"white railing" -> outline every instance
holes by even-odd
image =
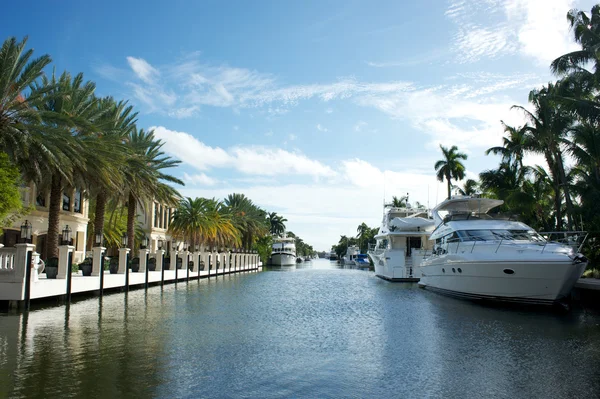
[[[15,268],[15,264],[16,248],[11,247],[9,248],[0,248],[0,272],[14,272]]]

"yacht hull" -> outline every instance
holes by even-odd
[[[449,295],[473,299],[515,302],[550,305],[568,296],[573,286],[585,269],[587,262],[575,262],[570,258],[564,255],[548,256],[548,259],[509,259],[499,259],[494,261],[479,259],[475,256],[465,256],[450,255],[438,257],[433,256],[423,261],[420,266],[422,276],[419,284],[421,287]]]
[[[407,264],[404,251],[399,251],[390,250],[377,253],[370,251],[368,254],[373,262],[376,276],[389,281],[396,282],[419,282],[421,274],[419,268],[412,265]]]
[[[288,253],[273,253],[271,256],[270,262],[272,265],[281,266],[291,266],[296,264],[296,257],[294,254]]]

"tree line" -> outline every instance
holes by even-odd
[[[48,258],[58,256],[60,214],[64,190],[76,188],[90,200],[89,242],[97,234],[103,234],[105,243],[119,246],[122,233],[127,232],[127,247],[135,249],[143,233],[136,224],[137,209],[155,201],[176,209],[168,231],[176,238],[188,241],[190,245],[224,246],[250,249],[261,243],[265,254],[271,234],[282,234],[285,229],[285,219],[275,213],[267,213],[242,194],[232,194],[223,200],[200,198],[182,198],[173,186],[185,184],[171,173],[181,163],[162,152],[163,143],[154,133],[137,127],[137,113],[127,101],[96,96],[96,83],[84,79],[83,73],[44,73],[52,62],[48,54],[34,58],[32,49],[26,50],[27,37],[20,42],[11,37],[4,41],[0,50],[0,210],[1,225],[11,224],[15,215],[21,216],[29,211],[21,205],[19,190],[21,184],[34,183],[39,193],[49,193],[48,213],[47,254]]]
[[[600,4],[594,6],[589,13],[574,9],[567,12],[567,20],[579,49],[558,57],[549,65],[557,80],[530,91],[528,98],[529,107],[514,105],[511,109],[524,115],[525,123],[520,126],[511,126],[501,121],[505,134],[502,145],[488,149],[485,154],[500,155],[499,167],[481,172],[478,180],[468,179],[462,187],[455,186],[450,182],[464,179],[466,154],[459,152],[456,146],[448,148],[440,146],[444,157],[434,165],[438,180],[447,182],[449,198],[453,187],[457,194],[468,195],[478,194],[504,200],[502,211],[518,215],[522,221],[541,231],[585,230],[595,232],[600,231],[600,215],[597,211],[600,194],[600,53]],[[544,157],[546,165],[526,166],[523,161],[526,154],[538,154]],[[600,254],[600,247],[593,236],[589,241],[586,254],[596,259]]]

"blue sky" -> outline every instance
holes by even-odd
[[[520,113],[509,109],[514,104],[526,105],[528,91],[553,79],[547,65],[556,57],[575,48],[565,17],[569,8],[590,9],[593,1],[550,0],[468,0],[416,2],[382,1],[229,2],[221,1],[167,1],[42,2],[34,7],[14,2],[5,7],[6,15],[15,15],[0,26],[2,37],[29,35],[29,45],[37,55],[50,54],[57,71],[82,72],[97,84],[97,94],[130,100],[140,112],[138,126],[153,129],[165,143],[165,150],[184,163],[175,173],[187,182],[180,191],[187,196],[222,197],[231,192],[243,192],[264,208],[283,214],[289,220],[288,227],[318,249],[328,249],[342,234],[353,235],[359,222],[379,225],[383,199],[410,193],[410,200],[433,206],[444,197],[445,185],[436,181],[433,166],[440,156],[439,145],[456,145],[470,156],[466,163],[469,177],[496,166],[499,159],[484,155],[485,149],[501,143],[502,131],[500,120],[513,124],[523,123]],[[529,162],[542,164],[540,157],[530,156]]]

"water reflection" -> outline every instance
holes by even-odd
[[[488,307],[445,297],[420,289],[414,284],[393,284],[376,278],[372,272],[344,269],[338,264],[323,259],[295,265],[290,274],[272,271],[231,275],[135,291],[79,301],[71,305],[35,310],[26,315],[0,315],[0,392],[9,397],[262,397],[594,397],[600,390],[600,315],[576,309],[568,315]]]

